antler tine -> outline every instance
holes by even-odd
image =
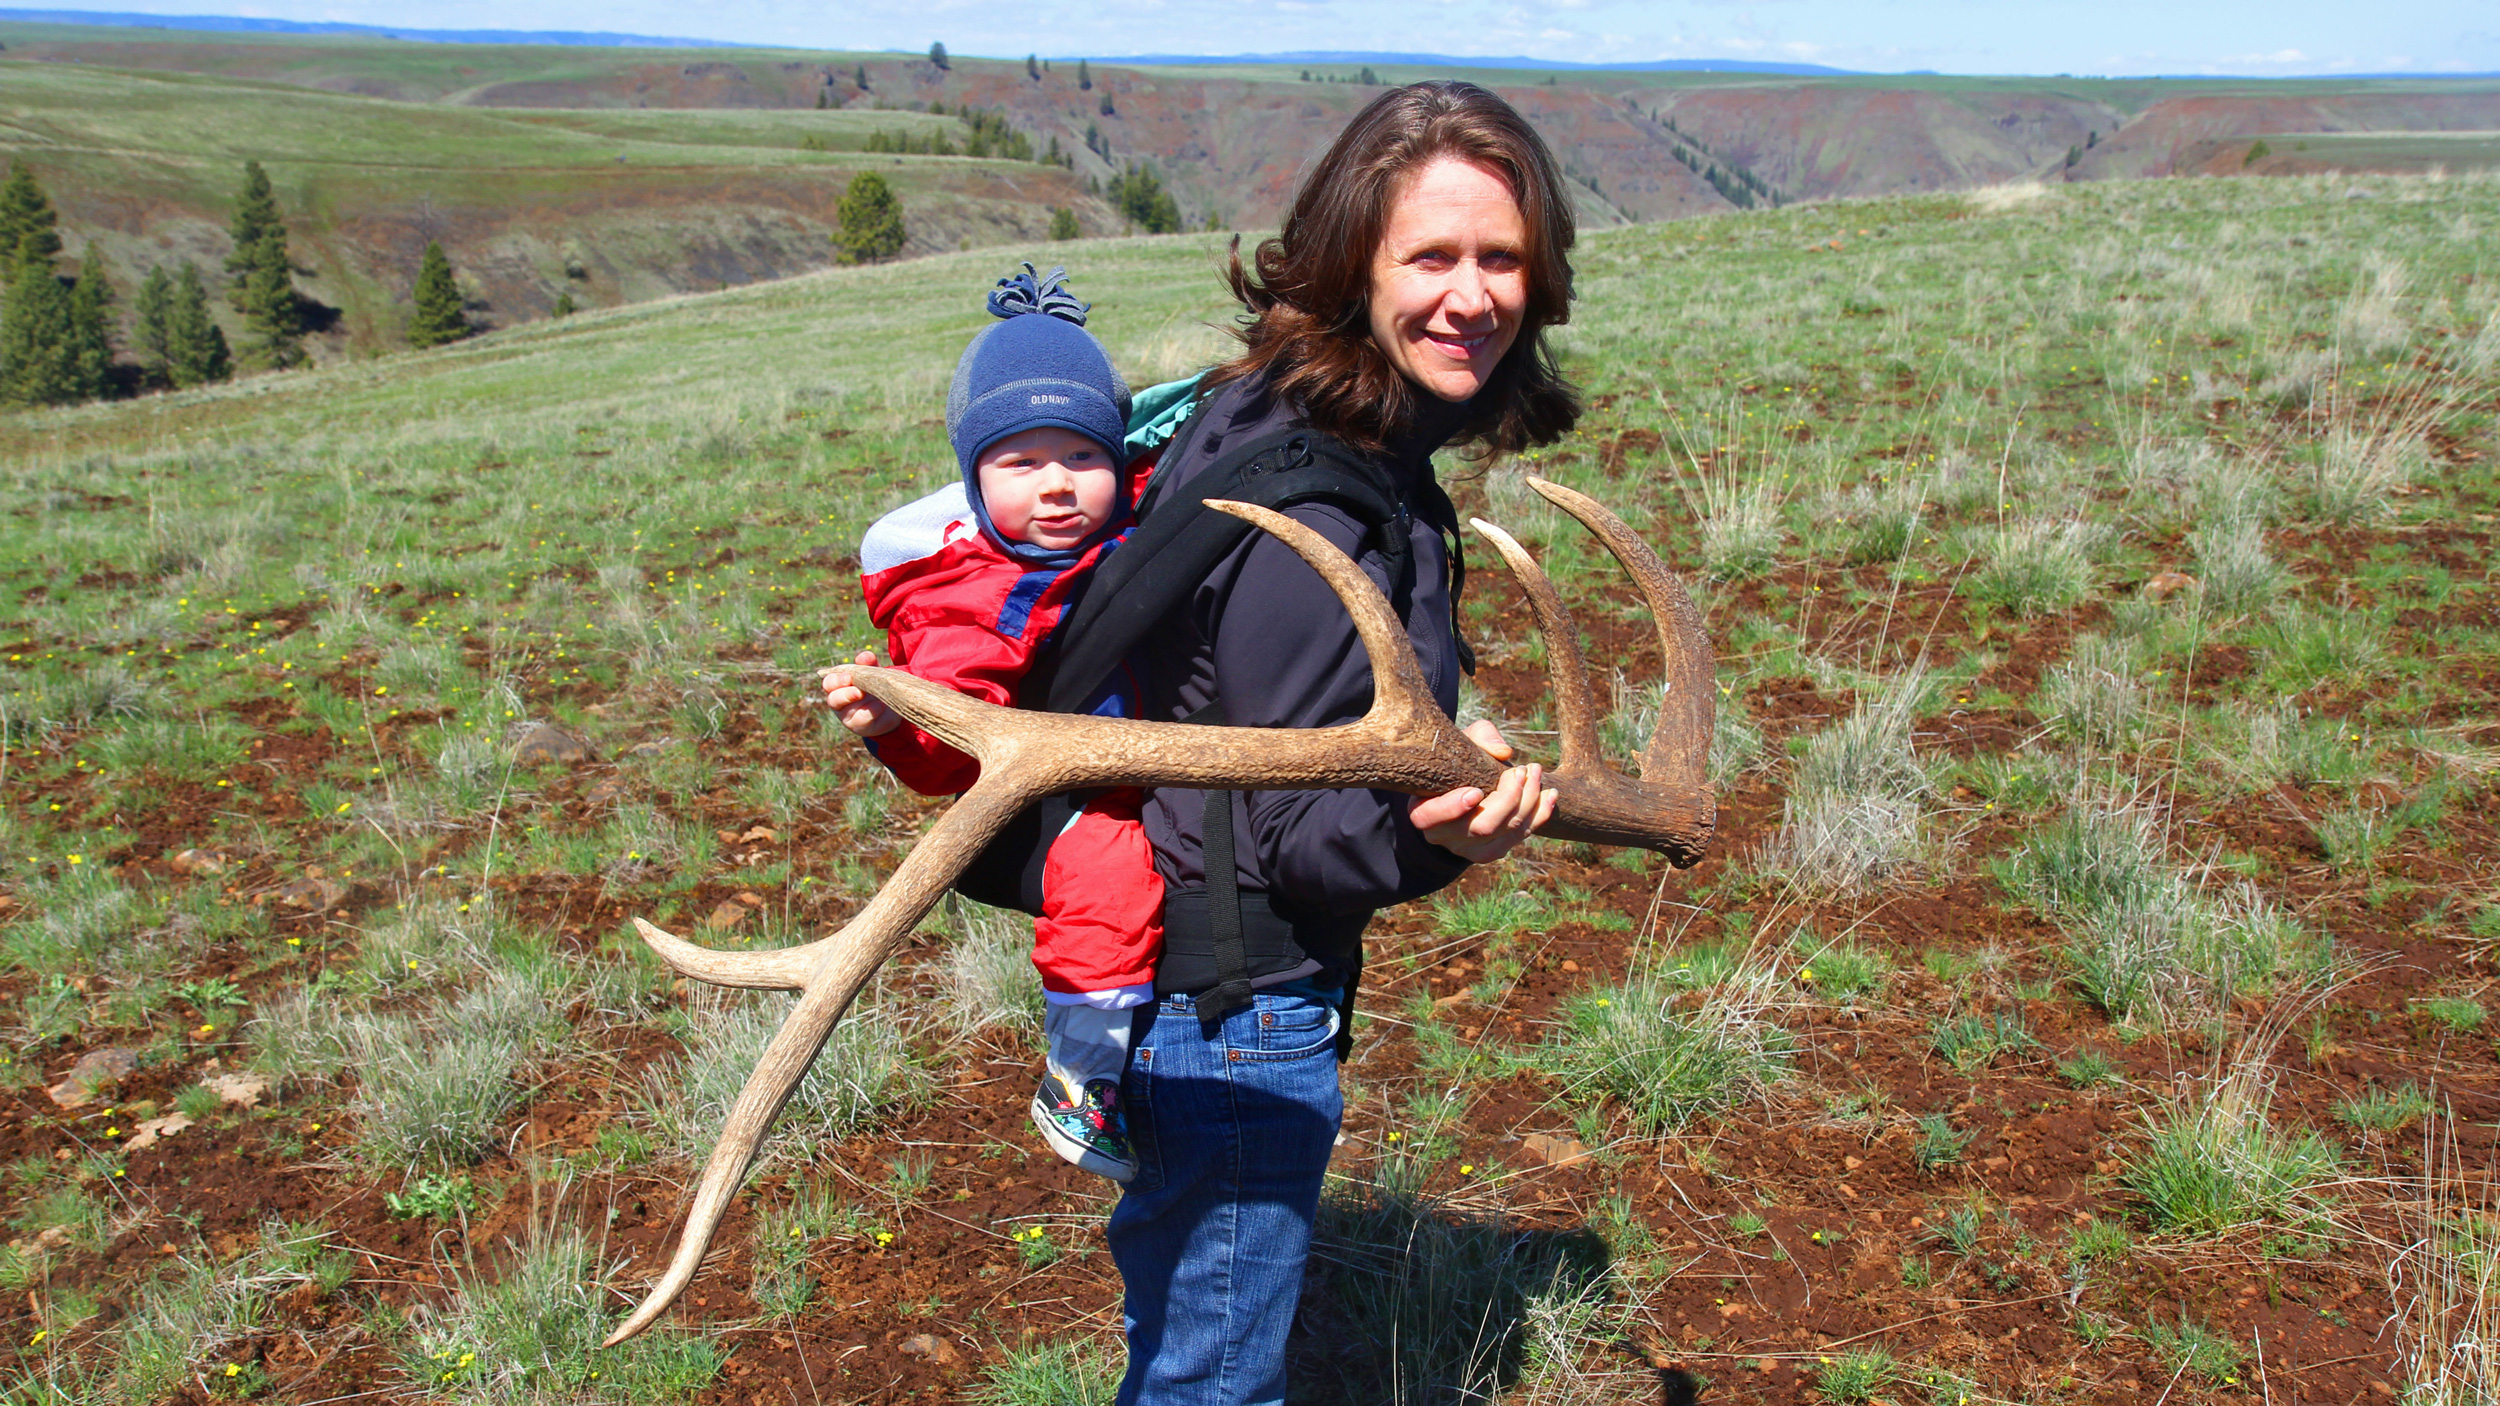
[[[1657,724],[1642,757],[1641,778],[1648,782],[1706,792],[1708,751],[1715,726],[1715,672],[1700,617],[1682,583],[1628,525],[1597,501],[1557,483],[1529,475],[1527,484],[1598,537],[1638,586],[1650,608],[1659,633],[1664,687]]]
[[[865,909],[831,937],[778,954],[726,954],[704,951],[706,965],[718,970],[717,959],[733,955],[772,956],[812,953],[814,961],[802,980],[802,993],[741,1089],[702,1172],[671,1264],[634,1312],[604,1342],[610,1347],[634,1337],[662,1316],[698,1272],[712,1238],[774,1122],[842,1015],[873,974],[904,940],[990,836],[1040,793],[1022,777],[1003,770],[986,775],[933,825]]]
[[[1546,645],[1549,677],[1554,687],[1561,748],[1558,775],[1605,767],[1598,739],[1594,699],[1576,626],[1542,568],[1510,534],[1484,519],[1470,518],[1472,527],[1494,544],[1527,595]]]
[[[637,932],[662,960],[681,974],[717,986],[753,989],[802,990],[820,942],[798,947],[747,953],[726,952],[693,944],[636,916],[633,920]]]
[[[1369,656],[1374,677],[1374,701],[1365,721],[1377,720],[1401,727],[1446,723],[1426,681],[1406,630],[1380,589],[1351,558],[1311,528],[1275,510],[1244,502],[1209,498],[1205,505],[1249,522],[1286,543],[1321,575],[1347,609]]]

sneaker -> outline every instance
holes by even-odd
[[[1079,1168],[1123,1184],[1133,1179],[1138,1169],[1119,1102],[1119,1085],[1111,1079],[1097,1079],[1086,1082],[1081,1101],[1070,1101],[1059,1079],[1046,1075],[1029,1109],[1035,1126],[1056,1154]]]

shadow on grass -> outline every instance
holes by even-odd
[[[1290,1401],[1297,1406],[1453,1406],[1537,1397],[1533,1382],[1518,1396],[1512,1391],[1601,1330],[1592,1322],[1611,1300],[1611,1253],[1604,1239],[1586,1228],[1558,1231],[1523,1228],[1496,1214],[1480,1214],[1396,1185],[1394,1172],[1389,1183],[1332,1183],[1320,1208],[1308,1279],[1291,1344]]]

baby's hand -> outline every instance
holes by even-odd
[[[835,710],[846,728],[863,738],[880,736],[895,729],[903,722],[898,714],[853,684],[849,665],[826,669],[821,676],[826,705]],[[875,666],[878,662],[875,652],[863,650],[855,658],[853,664]]]

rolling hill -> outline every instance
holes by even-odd
[[[407,43],[380,39],[0,23],[0,147],[42,175],[74,236],[100,237],[115,275],[135,281],[151,262],[222,259],[225,210],[242,159],[268,164],[313,270],[309,290],[342,313],[324,355],[394,344],[418,253],[429,237],[443,240],[489,324],[539,317],[568,291],[576,304],[606,305],[787,275],[830,264],[834,200],[853,174],[873,163],[903,194],[912,256],[1040,236],[1055,205],[1075,210],[1087,234],[1124,228],[1099,189],[1133,163],[1160,173],[1192,227],[1262,228],[1276,221],[1300,174],[1374,91],[1349,64],[1072,65],[805,50]],[[2500,80],[2116,80],[1568,69],[1547,71],[1374,64],[1384,83],[1444,73],[1487,83],[1522,109],[1557,149],[1587,228],[1725,213],[1741,206],[1963,189],[2021,180],[2483,166],[2496,159],[2493,143],[2454,136],[2500,130]],[[868,155],[870,133],[963,131],[931,107],[999,112],[1041,148],[1056,140],[1074,169],[963,157]],[[2264,137],[2274,164],[2246,159]]]

